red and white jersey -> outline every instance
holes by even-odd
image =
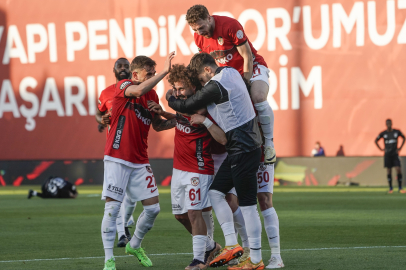
[[[114,84],[109,86],[101,92],[99,99],[98,108],[100,112],[104,112],[107,113],[112,110],[112,103],[114,98],[115,92],[115,88],[116,84]],[[106,139],[108,138],[108,134],[110,129],[110,125],[109,125],[106,131]]]
[[[115,87],[115,94],[112,105],[111,127],[105,149],[105,160],[110,160],[134,167],[138,167],[137,164],[149,164],[147,149],[148,147],[147,140],[151,123],[155,114],[148,110],[147,101],[151,100],[159,103],[158,97],[154,89],[139,98],[129,98],[124,96],[124,91],[134,83],[130,80],[126,79],[117,83]]]
[[[235,68],[242,75],[244,74],[243,70],[244,60],[237,50],[237,46],[243,45],[246,42],[248,42],[253,55],[254,67],[259,64],[267,67],[266,63],[263,57],[259,55],[247,37],[241,24],[235,19],[224,16],[219,16],[213,15],[215,22],[215,28],[212,37],[208,39],[195,33],[194,36],[195,43],[199,49],[199,51],[211,54],[216,61],[221,66],[229,66]]]
[[[210,150],[212,138],[206,127],[199,125],[190,125],[190,117],[177,113],[176,118],[177,122],[175,130],[175,136],[174,140],[175,144],[173,165],[175,169],[190,172],[209,175],[214,175],[214,165]]]

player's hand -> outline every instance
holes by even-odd
[[[166,100],[169,101],[169,98],[174,95],[174,90],[173,89],[169,89],[166,94]]]
[[[148,109],[151,111],[159,115],[161,115],[163,113],[163,109],[162,109],[161,105],[151,100],[149,100],[147,101]]]
[[[163,71],[167,73],[169,73],[171,68],[171,62],[174,57],[175,57],[175,53],[174,51],[170,53],[169,53],[165,61],[164,67]]]
[[[205,122],[206,117],[202,115],[198,114],[195,114],[191,116],[191,118],[190,122],[193,126],[194,123],[194,125],[203,124],[204,120]]]
[[[98,131],[101,133],[104,131],[105,127],[104,125],[100,124],[98,124]]]
[[[101,123],[105,126],[109,125],[110,123],[111,112],[108,113],[103,115],[102,115],[101,119]]]

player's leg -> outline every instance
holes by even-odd
[[[397,173],[397,177],[399,192],[402,193],[406,193],[406,191],[402,189],[402,176],[400,164],[400,161],[398,157],[396,157],[397,161],[397,163],[395,167],[396,173]]]
[[[137,202],[132,201],[130,197],[129,196],[125,196],[122,207],[123,214],[123,218],[124,222],[123,221],[126,236],[129,242],[131,239],[131,235],[129,229],[130,225],[130,221],[134,222],[133,221],[133,213],[136,207]]]
[[[244,220],[250,220],[246,224],[246,228],[248,235],[250,250],[250,258],[229,269],[237,270],[242,269],[263,269],[264,265],[262,260],[261,247],[261,232],[262,228],[261,223],[257,209],[257,179],[256,174],[258,169],[261,156],[261,149],[259,148],[251,152],[238,155],[236,155],[230,158],[230,163],[235,165],[232,170],[233,182],[236,189],[240,207],[244,218]]]
[[[202,215],[204,220],[206,224],[207,230],[207,235],[212,239],[214,239],[214,221],[212,211],[212,206],[205,208],[202,211]]]
[[[39,192],[33,190],[29,190],[28,196],[27,198],[29,199],[34,196],[40,197],[43,198],[43,194]]]
[[[127,243],[131,240],[131,235],[129,231],[128,224],[128,222],[132,215],[134,211],[136,205],[137,204],[132,202],[129,196],[125,196],[121,206],[119,214],[117,218],[117,235],[119,240],[117,244],[117,247],[125,247]]]
[[[177,220],[183,225],[190,234],[192,234],[192,227],[189,219],[185,202],[186,191],[185,190],[186,186],[182,185],[182,170],[173,169],[171,184],[171,196],[172,212]]]
[[[387,169],[387,179],[389,186],[389,193],[392,193],[393,192],[392,177],[392,167],[386,167]],[[385,162],[386,164],[386,160],[385,158]],[[390,165],[386,165],[384,166],[388,166]]]
[[[251,80],[251,98],[258,113],[258,119],[261,125],[265,139],[265,152],[264,150],[265,158],[265,164],[274,163],[276,160],[276,155],[274,147],[273,139],[274,119],[274,114],[272,109],[267,100],[269,89],[268,74],[269,70],[263,66],[258,66],[254,71],[253,77]]]
[[[122,201],[124,197],[124,192],[126,188],[129,176],[130,176],[132,169],[122,164],[109,161],[104,161],[104,177],[102,199],[106,200],[103,218],[101,228],[102,239],[105,252],[105,270],[115,270],[115,260],[113,254],[113,250],[116,232],[116,222]]]
[[[152,263],[141,246],[141,244],[145,236],[152,228],[156,218],[160,211],[158,191],[154,176],[150,167],[146,166],[140,168],[134,169],[130,176],[129,183],[127,187],[127,195],[134,201],[141,201],[144,209],[138,218],[133,236],[130,241],[126,246],[126,253],[136,256],[140,264],[147,267],[151,267]]]
[[[245,223],[241,210],[239,207],[237,194],[236,193],[235,188],[232,188],[226,196],[226,199],[233,213],[233,219],[236,232],[236,237],[238,241],[238,234],[240,235],[244,252],[242,256],[240,258],[231,260],[228,264],[229,265],[236,265],[240,262],[238,261],[243,261],[249,258],[250,252],[249,246],[248,235],[246,230]]]
[[[219,222],[225,238],[225,248],[221,251],[219,255],[210,262],[210,267],[216,267],[221,266],[227,263],[231,260],[242,255],[243,251],[242,247],[239,246],[237,240],[235,233],[232,211],[225,198],[226,194],[233,186],[233,182],[231,174],[231,165],[229,162],[229,157],[227,157],[220,167],[209,190],[209,197],[213,208]]]

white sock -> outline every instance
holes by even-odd
[[[124,235],[125,235],[124,221],[123,214],[123,209],[124,203],[122,203],[120,209],[119,213],[116,220],[116,226],[118,239],[122,238],[120,237]]]
[[[237,240],[235,236],[235,232],[233,220],[233,215],[231,209],[228,204],[225,198],[225,194],[215,190],[209,190],[209,197],[218,220],[222,229],[223,233],[225,237],[225,246],[233,246],[237,244]]]
[[[136,201],[134,204],[128,196],[125,196],[123,203],[122,210],[123,208],[123,215],[124,227],[128,227],[128,222],[133,214],[134,211],[136,206]]]
[[[249,247],[249,244],[248,237],[245,225],[244,217],[243,216],[240,208],[237,208],[237,209],[233,214],[234,225],[237,232],[236,237],[238,240],[238,234],[240,235],[242,242],[242,246],[245,247]]]
[[[37,191],[33,191],[32,194],[33,196],[37,196]]]
[[[279,222],[277,214],[274,208],[272,207],[262,211],[262,214],[264,218],[264,225],[267,235],[268,240],[271,250],[271,254],[276,256],[280,255],[280,243],[279,226]]]
[[[250,221],[246,223],[246,228],[248,235],[249,239],[250,251],[251,260],[254,264],[258,263],[262,260],[261,247],[261,232],[262,228],[260,218],[257,209],[257,205],[253,205],[249,206],[240,206],[242,212],[245,220]]]
[[[105,251],[105,261],[109,260],[113,255],[113,250],[115,238],[116,230],[116,220],[121,206],[121,202],[115,201],[105,202],[105,207],[104,214],[101,226],[101,231],[103,244]]]
[[[207,235],[195,235],[197,236],[193,236],[193,251],[194,259],[196,259],[202,262],[204,262],[204,257],[206,249],[206,247]]]
[[[202,212],[202,215],[204,220],[206,224],[207,230],[207,235],[211,237],[211,239],[213,239],[214,229],[214,222],[212,212],[212,210],[206,212]]]
[[[133,248],[139,248],[141,247],[141,243],[147,232],[153,227],[154,223],[155,220],[160,211],[160,207],[158,202],[157,204],[147,206],[143,206],[144,208],[143,212],[140,215],[137,221],[136,228],[134,234],[135,235],[131,238],[130,245]]]
[[[206,247],[206,251],[210,251],[214,249],[215,248],[215,244],[216,244],[214,240],[208,235],[207,236]]]
[[[273,111],[268,102],[269,101],[265,101],[258,103],[254,104],[255,107],[258,113],[258,119],[261,124],[261,126],[265,140],[265,146],[270,146],[274,147],[273,140],[272,142],[273,137],[274,121],[274,115]]]

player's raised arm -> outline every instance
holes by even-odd
[[[207,117],[203,115],[197,114],[195,114],[191,116],[191,124],[201,124],[205,125],[208,130],[214,139],[219,143],[226,146],[227,140],[226,136],[223,130],[215,124]]]
[[[253,70],[253,58],[251,49],[248,42],[245,42],[245,43],[241,45],[236,47],[240,55],[243,57],[244,61],[243,69],[244,73],[244,78],[249,82],[252,76]]]
[[[149,99],[148,103],[148,107],[150,111],[155,113],[154,117],[152,121],[152,125],[155,131],[157,131],[157,132],[173,128],[176,126],[176,115],[166,112],[165,112],[159,104]],[[162,117],[166,118],[167,120],[162,119]]]
[[[139,76],[147,76],[148,79],[137,85],[131,85],[127,88],[126,88],[124,93],[125,97],[136,97],[134,98],[140,97],[147,93],[151,90],[169,73],[171,66],[171,60],[175,57],[175,52],[171,52],[167,57],[162,71],[155,76],[155,67],[147,67],[152,69],[145,70],[145,67],[142,67],[144,75],[140,75],[138,71],[134,70],[130,70],[133,72],[133,78],[137,78],[137,80]]]

